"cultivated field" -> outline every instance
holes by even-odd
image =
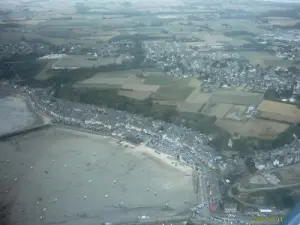
[[[24,38],[29,41],[34,40],[40,40],[53,45],[57,45],[70,44],[68,43],[75,44],[79,44],[83,43],[89,45],[95,45],[97,41],[89,40],[83,40],[72,38],[67,38],[69,39],[64,38],[54,37],[43,36],[34,32],[30,32],[26,33],[21,31],[21,29],[16,29],[12,32],[13,31],[9,31],[1,32],[0,34],[1,42],[4,43],[11,43],[20,42],[21,38],[25,37]]]
[[[196,87],[192,93],[185,99],[186,102],[193,103],[205,103],[211,98],[212,94],[210,93],[204,93],[200,92],[200,87]]]
[[[1,43],[18,43],[20,42],[22,37],[24,36],[27,40],[33,40],[31,39],[41,38],[40,36],[33,33],[21,33],[20,31],[18,32],[4,31],[6,32],[1,32],[0,35]]]
[[[221,90],[213,93],[211,98],[210,99],[210,103],[216,104],[220,103],[224,103],[242,105],[256,105],[260,104],[263,99],[263,94],[257,93],[246,92],[238,91],[225,91]]]
[[[197,26],[208,26],[211,30],[212,28],[213,32],[223,34],[223,32],[238,31],[245,31],[256,34],[261,34],[265,32],[265,30],[257,24],[254,23],[248,20],[228,19],[217,19],[219,20],[201,21],[193,21],[193,24]]]
[[[184,86],[178,87],[171,85],[167,85],[169,86],[161,86],[155,93],[153,97],[156,100],[176,101],[182,101],[186,99],[192,92],[195,89],[192,87]]]
[[[277,102],[265,100],[259,105],[258,109],[259,111],[258,117],[277,121],[281,121],[289,123],[295,123],[300,121],[300,109],[293,105]]]
[[[91,87],[89,86],[97,87],[97,85],[101,86],[102,87],[104,85],[116,85],[122,87],[124,84],[128,79],[129,78],[116,77],[118,78],[110,77],[104,77],[100,79],[94,79],[93,77],[89,79],[83,81],[76,85],[78,86],[80,85],[82,87]]]
[[[249,105],[259,105],[263,99],[263,95],[258,93],[254,93],[232,90],[218,90],[212,93],[205,93],[200,91],[202,82],[194,78],[175,79],[171,77],[154,74],[161,72],[153,71],[143,71],[143,75],[146,72],[153,73],[143,78],[132,74],[139,74],[140,71],[121,71],[115,74],[113,73],[100,73],[86,80],[76,84],[75,87],[87,87],[100,88],[109,87],[119,89],[119,95],[125,96],[132,99],[143,100],[151,96],[155,104],[174,106],[178,111],[183,112],[195,113],[200,112],[212,116],[218,117],[217,125],[232,133],[237,133],[243,136],[249,136],[270,139],[274,138],[281,132],[289,126],[284,124],[261,120],[250,120],[245,123],[232,120],[239,120],[243,115]]]
[[[130,70],[115,71],[111,72],[102,72],[96,73],[93,77],[88,80],[92,81],[92,80],[96,82],[98,81],[96,80],[100,80],[104,77],[117,78],[119,77],[126,78],[132,75],[137,75],[141,73],[141,71],[137,69],[134,69]]]
[[[300,181],[299,177],[300,173],[300,168],[298,164],[294,164],[296,165],[287,166],[273,169],[272,172],[268,173],[263,173],[252,176],[245,177],[244,181],[243,179],[243,184],[244,188],[249,189],[250,192],[252,188],[267,187],[273,187],[277,185],[294,185],[299,186]],[[272,179],[267,180],[268,177]]]
[[[263,176],[259,175],[255,175],[249,178],[249,183],[253,185],[267,185],[268,183],[267,181]]]
[[[245,113],[248,107],[244,105],[234,105],[228,112],[225,118],[228,119],[240,120]]]
[[[264,65],[266,66],[270,66],[274,68],[278,66],[286,68],[291,66],[296,64],[295,63],[293,60],[288,60],[282,59],[275,57],[277,58],[269,59],[268,58],[264,60]]]
[[[112,57],[98,58],[94,59],[92,56],[90,57],[82,55],[67,55],[69,56],[60,59],[56,61],[53,65],[53,67],[62,68],[70,68],[74,67],[85,68],[95,68],[101,66],[112,65],[116,64],[116,57]]]
[[[267,17],[268,21],[268,23],[272,25],[285,26],[291,26],[296,24],[300,21],[299,20],[293,19],[286,17]]]
[[[266,65],[265,64],[265,60],[269,60],[276,59],[276,56],[272,56],[272,55],[266,52],[250,51],[244,51],[242,52],[238,52],[238,54],[247,59],[252,65],[256,65],[259,64],[261,66],[268,66]]]
[[[174,81],[175,80],[174,78],[170,76],[166,76],[161,74],[155,75],[160,72],[147,72],[147,77],[145,79],[144,84],[155,85],[167,85]]]
[[[247,137],[254,137],[269,140],[275,139],[278,135],[279,134],[285,131],[289,126],[287,124],[270,121],[258,119],[251,119],[244,123],[239,121],[234,120],[222,119],[218,119],[216,123],[216,125],[217,125],[226,130],[230,133],[232,134],[237,133],[242,136]]]
[[[143,91],[156,92],[160,89],[160,86],[158,85],[153,85],[141,84],[135,83],[137,84],[131,83],[125,83],[122,87],[122,89],[131,90]]]
[[[54,73],[49,72],[48,70],[52,69],[52,67],[53,63],[57,60],[48,60],[47,64],[46,65],[35,77],[36,80],[44,81],[49,79],[54,76]]]
[[[115,84],[122,85],[127,83],[132,84],[142,84],[144,80],[137,77],[136,76],[136,71],[132,70],[128,70],[130,71],[121,71],[105,73],[98,73],[96,74],[92,77],[78,83],[78,85],[86,86],[93,85],[103,85],[108,84],[106,85]]]
[[[45,22],[47,20],[39,19],[33,19],[29,20],[23,20],[15,21],[19,24],[26,25],[37,25],[37,24]]]
[[[207,105],[207,106],[202,112],[211,116],[216,116],[218,118],[223,118],[230,110],[233,106],[233,104],[219,103],[220,104]]]
[[[201,87],[201,82],[195,78],[176,79],[166,76],[152,75],[142,78],[130,74],[134,73],[139,74],[138,71],[122,72],[117,74],[109,73],[100,73],[88,79],[77,84],[75,87],[93,87],[98,88],[109,87],[119,89],[119,95],[125,96],[132,99],[143,100],[151,96],[155,103],[162,105],[176,106],[177,111],[193,113],[200,112],[212,116],[218,117],[216,124],[227,131],[232,134],[237,133],[242,136],[255,137],[269,140],[276,138],[279,134],[287,129],[289,125],[283,123],[259,119],[251,119],[245,122],[240,121],[249,105],[259,105],[263,99],[263,94],[232,90],[217,90],[212,93],[205,93],[200,91]],[[259,109],[265,105],[261,104]]]
[[[141,100],[145,99],[158,90],[160,86],[158,85],[154,85],[144,84],[144,79],[136,76],[140,74],[140,70],[130,70],[126,71],[122,71],[105,73],[98,73],[94,75],[94,76],[83,81],[79,82],[74,85],[75,88],[100,88],[98,89],[107,88],[112,88],[119,89],[119,95],[134,99]]]
[[[193,78],[189,78],[187,79],[183,79],[180,81],[186,80],[188,86],[191,87],[201,87],[202,83],[200,80]]]
[[[106,42],[108,41],[115,36],[119,35],[121,33],[117,32],[110,32],[106,33],[96,34],[92,36],[83,37],[80,39],[85,40],[101,41]]]
[[[278,177],[280,177],[281,183],[284,185],[299,183],[300,183],[300,167],[298,164],[294,164],[296,165],[284,167],[277,170],[273,173],[277,174]]]
[[[170,15],[164,14],[160,15],[157,15],[158,18],[163,19],[177,19],[181,18],[180,15],[168,14]]]
[[[150,96],[152,92],[150,91],[136,90],[132,91],[126,90],[120,90],[118,93],[119,95],[124,96],[128,98],[139,100],[144,100],[149,97],[150,97]]]
[[[288,67],[294,64],[294,62],[290,60],[285,60],[266,52],[250,51],[245,51],[237,53],[241,55],[241,56],[247,59],[252,65],[256,65],[258,64],[263,67],[269,67],[267,66],[275,67],[279,66],[284,67]]]
[[[111,38],[120,34],[120,32],[116,30],[107,31],[102,29],[106,26],[110,28],[119,26],[126,27],[125,24],[130,23],[131,19],[127,18],[104,18],[98,15],[90,16],[78,16],[78,14],[72,15],[72,19],[66,20],[61,20],[58,15],[49,15],[45,14],[37,17],[31,20],[16,20],[15,22],[25,26],[24,28],[5,29],[5,32],[1,32],[1,36],[2,42],[8,42],[19,41],[24,36],[28,40],[38,39],[54,45],[75,44],[83,44],[89,47],[94,47],[97,45],[97,41],[104,42],[109,41]],[[33,8],[33,10],[39,11],[40,9]],[[67,17],[66,13],[61,17]],[[98,31],[94,31],[96,27]],[[26,32],[26,30],[30,30],[30,32]],[[50,18],[57,18],[55,19],[48,19]]]
[[[233,39],[220,34],[204,34],[203,37],[200,33],[200,35],[203,39],[205,43],[210,44],[220,43],[227,42],[231,42],[232,40]]]
[[[129,71],[124,71],[105,73],[98,73],[92,77],[77,83],[73,86],[76,88],[87,88],[91,87],[96,88],[105,88],[105,86],[120,89],[119,94],[124,96],[131,97],[135,99],[143,99],[151,93],[153,93],[153,99],[160,102],[169,101],[174,101],[183,102],[201,82],[194,79],[189,78],[176,80],[175,78],[166,76],[153,75],[149,75],[144,78],[137,76],[142,72],[139,70],[127,70]],[[191,103],[205,103],[205,95],[203,100],[197,94],[191,101]],[[148,71],[147,73],[161,73],[159,72],[154,72]],[[138,96],[140,92],[142,96]],[[203,102],[198,101],[200,100]]]
[[[204,104],[198,103],[181,102],[179,102],[175,105],[177,105],[177,110],[180,112],[189,112],[194,113],[198,112],[203,108]]]
[[[85,14],[76,13],[76,3],[68,0],[62,4],[57,0],[53,0],[51,4],[29,1],[27,6],[36,13],[29,17],[23,16],[13,13],[12,18],[22,24],[23,28],[9,28],[0,34],[2,43],[18,42],[24,37],[29,40],[38,39],[56,45],[85,45],[85,47],[99,47],[117,35],[143,34],[149,37],[148,42],[155,42],[164,43],[166,39],[182,39],[185,45],[194,49],[198,46],[198,51],[215,51],[217,58],[223,54],[222,49],[226,46],[238,46],[250,42],[255,35],[259,35],[269,32],[265,29],[271,25],[289,26],[294,25],[297,21],[293,19],[280,17],[268,17],[269,24],[262,24],[249,19],[207,19],[207,13],[215,13],[217,9],[210,9],[195,2],[195,8],[186,8],[182,7],[185,3],[170,0],[150,2],[132,1],[132,8],[124,7],[123,3],[106,1],[100,3],[94,0],[87,3],[94,12]],[[244,123],[235,120],[241,118],[249,105],[260,105],[263,99],[263,94],[226,89],[211,90],[202,86],[202,82],[194,78],[177,79],[169,76],[160,69],[131,70],[92,74],[88,74],[83,81],[79,81],[72,87],[81,89],[88,88],[97,89],[110,88],[115,89],[118,94],[132,99],[141,100],[151,97],[155,103],[162,105],[173,105],[178,111],[193,113],[199,112],[218,118],[217,124],[232,133],[236,132],[244,136],[250,136],[261,137],[269,139],[286,129],[287,125],[276,122],[267,121],[260,119],[252,119]],[[49,61],[45,68],[36,75],[35,79],[45,81],[55,75],[62,75],[62,72],[54,73],[47,71],[53,67],[66,68],[74,67],[89,68],[113,65],[123,62],[123,55],[117,57],[112,57],[92,59],[92,57],[74,55],[55,61]],[[266,52],[252,51],[243,51],[239,54],[254,65],[260,64],[262,67],[275,66],[290,67],[294,61],[284,60]],[[261,111],[260,116],[267,119],[282,120],[286,122],[300,121],[299,111],[291,113],[292,109],[280,110],[271,115],[268,110]],[[155,13],[155,15],[138,15],[138,9],[146,9]],[[232,4],[226,8],[239,10],[239,4]],[[137,15],[127,16],[130,10]],[[190,38],[194,37],[198,41],[192,42]],[[204,63],[199,67],[205,67]]]

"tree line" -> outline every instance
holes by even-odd
[[[185,113],[177,111],[176,106],[167,106],[154,103],[151,97],[144,100],[134,100],[118,94],[118,90],[114,89],[75,89],[70,85],[62,86],[57,86],[55,93],[55,97],[67,99],[73,101],[78,101],[83,103],[96,105],[104,107],[113,108],[131,113],[138,114],[158,120],[160,120],[178,125],[187,127],[205,134],[210,134],[215,138],[209,143],[220,149],[227,145],[228,139],[230,138],[230,134],[215,125],[216,117],[214,116],[208,116],[201,113]]]

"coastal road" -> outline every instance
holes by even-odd
[[[197,170],[195,168],[193,171],[193,189],[197,196],[197,204],[203,204],[205,205],[201,208],[202,212],[202,216],[205,218],[209,218],[210,216],[209,206],[208,192],[207,188],[205,184],[204,176],[205,172],[205,168],[202,167]]]
[[[200,181],[200,185],[202,197],[202,203],[205,204],[203,208],[203,214],[205,218],[209,218],[210,216],[209,203],[208,190],[205,182],[204,175],[205,173],[206,175],[206,168],[203,166],[201,169],[201,175],[199,179]]]

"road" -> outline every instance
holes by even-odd
[[[203,167],[197,168],[194,169],[193,174],[193,189],[197,196],[197,204],[201,204],[205,205],[201,208],[201,214],[204,219],[206,218],[210,218],[209,202],[207,186],[206,186],[204,174],[206,174],[206,169],[203,165]]]
[[[209,192],[208,188],[206,184],[206,179],[205,179],[208,173],[207,172],[208,168],[206,168],[203,164],[197,171],[195,168],[193,175],[193,180],[194,190],[197,195],[197,204],[204,204],[204,205],[201,209],[201,217],[200,214],[197,218],[197,221],[201,221],[205,222],[209,224],[223,225],[224,224],[230,224],[230,222],[235,222],[243,220],[247,221],[251,221],[251,218],[247,217],[227,218],[228,221],[220,221],[211,218],[211,214],[209,209],[210,197],[208,192]],[[265,221],[252,221],[252,224],[276,224],[277,220],[270,221],[272,220],[267,220]],[[26,96],[29,103],[28,106],[33,110],[31,111],[35,111],[31,104],[31,102],[28,98],[30,97]],[[209,179],[213,179],[213,177],[209,177]],[[175,218],[178,219],[185,219],[183,218]]]
[[[202,204],[205,204],[203,208],[203,214],[205,218],[209,218],[211,214],[210,213],[209,206],[209,202],[208,191],[204,178],[204,174],[206,174],[206,168],[203,166],[201,169],[201,174],[199,175],[200,185],[201,192],[202,198]]]
[[[261,191],[272,190],[283,188],[293,187],[298,186],[300,185],[300,183],[289,184],[285,185],[278,185],[274,187],[263,187],[259,188],[245,189],[243,187],[242,188],[240,183],[235,184],[238,185],[235,187],[237,187],[239,191],[243,192],[247,192],[248,193]]]
[[[232,189],[233,187],[237,187],[240,192],[250,193],[253,192],[263,191],[274,190],[282,188],[286,188],[290,187],[299,186],[300,184],[300,183],[284,185],[278,185],[274,187],[263,187],[259,188],[247,189],[242,188],[240,183],[234,183],[236,184],[232,185],[228,191],[228,196],[232,197],[233,198],[237,201],[246,206],[259,208],[260,206],[261,205],[257,205],[246,202],[237,197],[232,193]]]

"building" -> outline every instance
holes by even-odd
[[[272,209],[262,208],[264,209],[259,209],[259,212],[266,213],[272,213],[273,210]]]
[[[209,205],[209,208],[211,213],[215,212],[215,206],[213,202],[212,201]]]
[[[224,206],[224,212],[227,213],[236,213],[237,211],[237,204],[235,203],[225,203]]]

